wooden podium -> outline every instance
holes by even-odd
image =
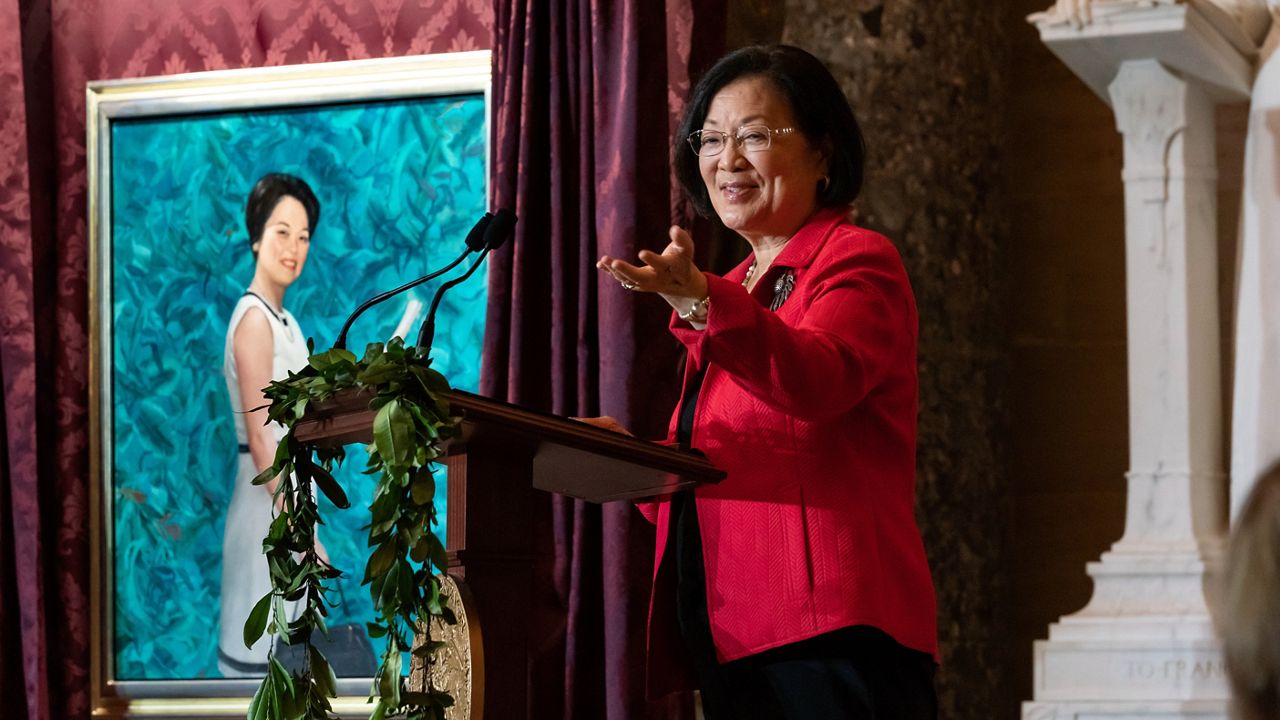
[[[463,436],[450,445],[448,459],[446,547],[450,558],[449,573],[463,579],[471,592],[482,631],[483,682],[477,704],[489,720],[526,717],[530,627],[534,624],[534,490],[554,492],[594,502],[644,498],[723,479],[723,472],[698,455],[596,428],[590,425],[453,390],[448,396],[453,413],[463,416]],[[368,409],[368,396],[347,395],[313,410],[295,429],[299,440],[335,445],[371,441],[373,412]]]

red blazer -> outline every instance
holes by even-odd
[[[697,330],[673,316],[671,331],[688,350],[685,383],[697,367],[706,366],[691,442],[728,475],[720,484],[698,488],[696,500],[707,577],[707,606],[718,657],[725,662],[852,625],[870,625],[882,629],[904,646],[936,655],[935,596],[923,546],[914,518],[917,316],[913,294],[898,252],[884,236],[849,224],[844,209],[818,212],[789,242],[751,295],[742,286],[746,261],[723,278],[708,275],[710,306],[706,329]],[[654,697],[684,686],[689,674],[675,616],[674,570],[661,562],[667,542],[669,502],[661,501],[640,506],[646,517],[657,524],[657,548],[649,620],[649,690]],[[783,267],[794,269],[795,288],[775,314],[766,307]],[[678,409],[671,420],[673,440]]]

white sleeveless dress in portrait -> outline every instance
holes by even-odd
[[[1234,519],[1259,474],[1280,458],[1280,0],[1268,0],[1272,23],[1259,55],[1260,66],[1254,80],[1246,142],[1239,250],[1231,461],[1231,514]]]
[[[224,530],[219,643],[219,667],[224,677],[263,676],[269,648],[269,637],[265,635],[250,648],[246,648],[243,639],[243,625],[256,602],[271,589],[267,563],[263,555],[262,543],[273,517],[273,501],[265,487],[250,484],[258,471],[248,450],[247,418],[242,409],[233,344],[235,332],[247,312],[255,310],[266,315],[272,334],[272,379],[284,379],[290,371],[296,371],[307,365],[308,353],[305,338],[296,321],[287,310],[280,316],[255,294],[245,294],[238,302],[229,321],[224,348],[224,375],[233,414],[239,447],[237,472]],[[273,423],[271,427],[276,442],[286,433],[283,426]],[[297,604],[291,604],[287,611],[293,616]]]

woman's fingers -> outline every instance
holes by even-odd
[[[596,264],[599,269],[608,273],[626,289],[677,295],[688,286],[690,277],[698,273],[693,261],[693,240],[683,228],[673,225],[668,232],[671,240],[661,254],[647,249],[639,251],[638,258],[644,266],[637,266],[604,254]]]
[[[640,260],[648,266],[655,269],[667,269],[673,264],[673,260],[665,251],[661,254],[646,249],[639,251],[638,256]]]
[[[670,246],[679,249],[681,253],[691,259],[693,257],[694,245],[691,237],[688,232],[678,225],[672,225],[669,230],[669,235],[671,242]]]
[[[619,423],[615,418],[608,416],[603,416],[599,417],[574,417],[570,419],[602,429],[626,435],[632,435],[632,433]]]
[[[660,274],[668,271],[659,255],[650,251],[641,251],[638,255],[645,266],[636,266],[625,261],[607,257],[603,257],[597,266],[611,275],[618,283],[635,285],[644,290],[652,290],[655,283],[660,283]]]
[[[624,261],[615,259],[604,255],[597,264],[598,268],[610,274],[613,279],[629,289],[636,289],[651,282],[651,278],[645,276],[654,274],[651,269],[636,267]],[[633,285],[637,287],[627,287]]]

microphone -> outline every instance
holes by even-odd
[[[334,344],[334,348],[345,349],[347,333],[355,320],[367,309],[396,295],[439,276],[454,268],[469,254],[487,248],[487,231],[493,219],[493,213],[487,211],[468,233],[465,239],[466,249],[455,259],[445,267],[391,290],[372,297],[360,305],[346,320]]]
[[[515,213],[506,208],[499,208],[484,233],[484,249],[464,274],[442,284],[434,295],[426,318],[420,330],[417,347],[424,350],[430,350],[433,341],[435,330],[435,316],[444,292],[469,278],[484,260],[488,253],[501,247],[512,234],[518,219]]]

